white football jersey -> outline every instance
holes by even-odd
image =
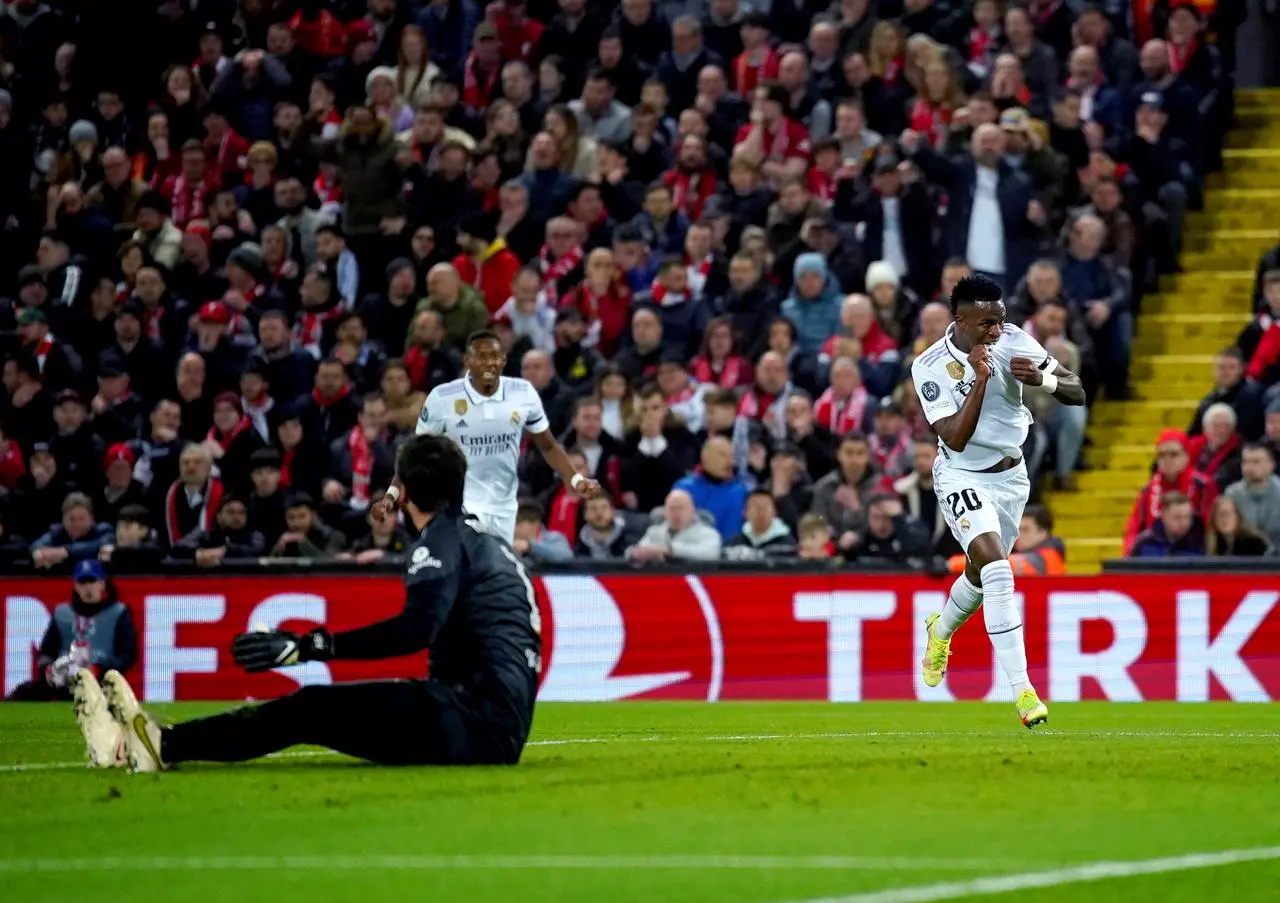
[[[1023,385],[1011,374],[1010,361],[1015,357],[1029,358],[1042,372],[1053,372],[1057,363],[1039,343],[1017,326],[1006,324],[1000,339],[988,347],[992,373],[988,381],[976,429],[963,452],[951,449],[939,438],[939,451],[947,465],[970,471],[982,471],[1006,457],[1019,457],[1033,418],[1023,403]],[[952,324],[941,339],[916,358],[912,366],[914,384],[926,419],[932,424],[943,418],[957,413],[974,384],[975,375],[965,353],[956,348],[951,339],[954,328]]]
[[[465,373],[461,378],[439,385],[428,395],[416,427],[416,434],[448,435],[461,447],[469,460],[464,489],[464,508],[477,512],[514,512],[517,508],[518,480],[517,469],[524,432],[540,433],[550,429],[538,391],[526,380],[501,376],[496,394],[486,397],[474,389]]]

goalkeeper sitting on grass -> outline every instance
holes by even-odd
[[[91,669],[80,670],[75,678],[75,710],[93,762],[104,767],[128,763],[135,771],[159,771],[184,761],[244,761],[300,744],[314,744],[383,764],[516,764],[531,728],[540,662],[540,622],[531,581],[509,545],[483,531],[460,507],[467,463],[459,447],[447,436],[419,435],[403,445],[396,470],[404,487],[402,498],[413,541],[407,556],[403,613],[370,626],[334,634],[320,627],[303,636],[281,631],[246,633],[235,638],[232,651],[238,664],[254,673],[312,660],[388,658],[431,649],[431,678],[308,686],[280,699],[164,728],[142,709],[123,675],[109,671],[100,686]]]

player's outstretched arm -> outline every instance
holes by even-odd
[[[1025,385],[1042,386],[1060,403],[1071,406],[1080,406],[1085,404],[1085,394],[1080,378],[1058,363],[1051,373],[1046,374],[1037,368],[1031,359],[1023,357],[1013,357],[1010,362],[1012,376]]]
[[[364,627],[333,634],[322,627],[300,636],[283,630],[250,632],[236,636],[231,650],[236,663],[249,672],[259,672],[307,661],[325,661],[333,659],[380,659],[412,654],[429,648],[447,617],[457,594],[456,568],[429,557],[422,564],[424,571],[409,575],[404,609],[400,614]]]
[[[587,498],[593,498],[601,494],[601,488],[598,482],[577,471],[574,467],[566,452],[548,429],[543,431],[531,434],[533,441],[546,461],[559,475],[564,483]]]

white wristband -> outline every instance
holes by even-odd
[[[390,486],[386,492],[386,497],[390,499],[394,503],[398,502],[400,495],[399,489],[395,486]]]
[[[580,473],[575,473],[570,481],[570,487],[577,491],[586,478]]]
[[[1054,394],[1058,388],[1059,380],[1053,373],[1042,373],[1042,387],[1050,394]]]

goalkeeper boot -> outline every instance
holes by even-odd
[[[1028,729],[1046,723],[1048,719],[1048,711],[1046,706],[1040,699],[1034,689],[1028,688],[1020,693],[1015,704],[1022,722]]]
[[[926,629],[928,638],[926,652],[921,664],[923,681],[928,687],[936,687],[941,683],[947,668],[948,658],[951,654],[950,645],[950,639],[941,639],[934,636],[934,626],[942,614],[936,611],[926,619]]]
[[[125,742],[122,729],[109,712],[109,707],[103,691],[91,670],[85,668],[72,677],[74,711],[85,742],[91,767],[103,768],[124,767],[126,763]]]
[[[126,755],[129,765],[134,772],[153,772],[165,770],[169,767],[161,758],[161,727],[141,706],[124,676],[116,671],[109,671],[104,678],[108,705],[113,716],[123,732]]]

